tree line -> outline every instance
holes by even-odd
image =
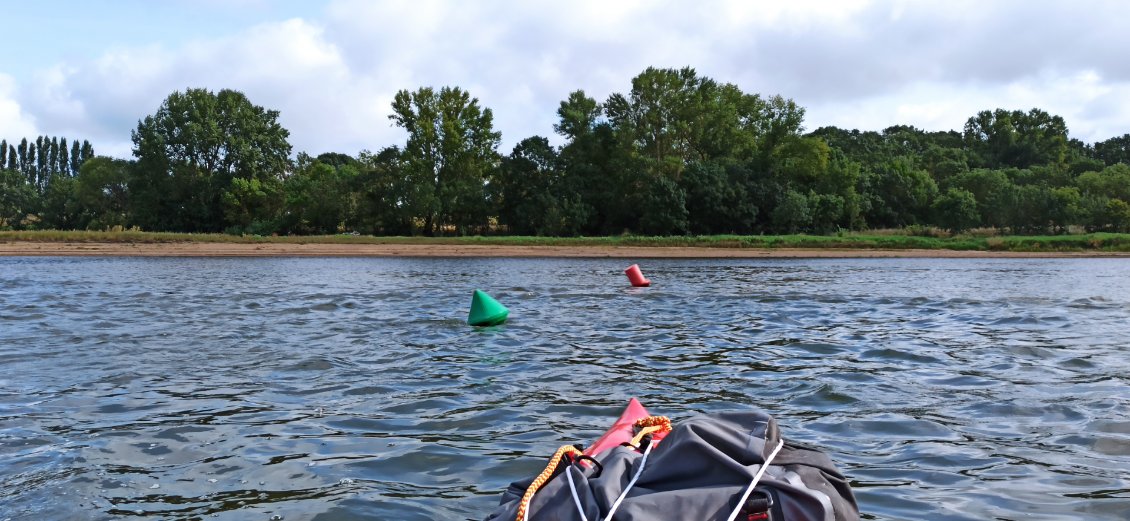
[[[41,219],[57,210],[57,205],[65,204],[70,188],[64,189],[78,174],[83,163],[94,156],[94,150],[89,141],[74,140],[68,150],[67,137],[39,136],[32,141],[24,138],[17,144],[11,144],[6,140],[0,140],[0,229],[18,227],[50,226]]]
[[[21,173],[26,179],[28,184],[34,187],[41,194],[45,191],[51,177],[58,175],[73,177],[78,174],[78,169],[85,160],[94,156],[93,146],[85,140],[80,144],[76,139],[68,152],[67,137],[60,138],[56,136],[38,136],[33,142],[23,138],[18,145],[10,144],[5,140],[0,140],[0,168]]]
[[[370,152],[290,156],[289,132],[278,123],[279,112],[255,105],[240,91],[195,89],[174,92],[132,132],[133,160],[96,157],[86,141],[66,155],[66,140],[41,138],[6,147],[0,184],[0,228],[101,229],[120,226],[155,231],[303,234],[354,232],[379,235],[527,234],[534,235],[833,233],[842,230],[936,226],[956,232],[985,226],[1015,233],[1058,233],[1076,225],[1089,230],[1130,231],[1130,134],[1091,144],[1069,138],[1065,120],[1041,110],[985,110],[969,118],[961,131],[930,132],[904,125],[873,132],[826,127],[805,132],[804,109],[788,98],[743,92],[738,86],[704,77],[689,69],[647,69],[632,79],[630,89],[598,101],[579,89],[560,102],[553,130],[564,142],[556,147],[544,136],[522,138],[508,154],[499,151],[501,135],[493,126],[493,112],[460,87],[405,89],[395,95],[390,120],[408,134],[405,142]]]

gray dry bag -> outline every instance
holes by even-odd
[[[596,456],[597,465],[568,459],[557,466],[556,474],[535,493],[529,505],[529,521],[670,521],[681,520],[708,521],[858,521],[858,508],[848,482],[825,453],[782,440],[776,421],[766,413],[751,411],[703,415],[681,423],[649,451],[621,445]],[[533,479],[512,483],[495,511],[488,516],[486,521],[515,521],[521,498]]]

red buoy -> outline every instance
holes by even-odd
[[[625,272],[630,282],[633,287],[646,287],[650,286],[650,280],[644,277],[638,265],[639,264],[633,264],[625,270]]]

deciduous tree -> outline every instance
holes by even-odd
[[[998,109],[991,111],[983,111],[968,119],[964,129],[964,140],[971,153],[980,166],[991,168],[1013,167],[1024,168],[1036,165],[1063,165],[1067,156],[1067,125],[1062,118],[1035,108],[1027,112]]]
[[[88,226],[93,229],[104,229],[127,224],[129,209],[129,199],[128,184],[133,165],[130,161],[105,157],[95,157],[84,162],[76,179],[76,196],[84,214]]]
[[[146,228],[182,231],[221,231],[232,224],[224,210],[224,195],[234,191],[243,191],[250,183],[232,183],[236,179],[268,185],[278,181],[289,166],[289,132],[278,123],[279,112],[252,104],[243,93],[227,89],[214,93],[205,89],[190,89],[170,94],[155,113],[141,120],[132,135],[138,167],[130,186],[136,201],[134,220]],[[72,148],[72,169],[88,157],[89,144],[85,142],[76,157]]]
[[[392,104],[393,114],[389,116],[394,123],[409,132],[404,152],[404,166],[411,184],[409,205],[423,221],[425,233],[431,235],[444,232],[444,226],[451,226],[456,233],[464,235],[476,227],[484,227],[492,211],[486,196],[486,183],[498,162],[497,149],[501,136],[493,127],[493,114],[490,109],[480,107],[478,100],[458,87],[443,87],[438,92],[428,86],[413,92],[402,90],[397,93]]]
[[[950,188],[935,200],[933,207],[935,223],[943,228],[955,233],[963,232],[978,225],[980,221],[980,215],[974,195],[969,191],[957,188]]]

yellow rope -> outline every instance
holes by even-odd
[[[663,430],[669,432],[672,428],[671,420],[666,416],[647,416],[636,421],[634,425],[637,427],[661,426]]]
[[[636,421],[634,426],[641,429],[630,442],[632,446],[637,447],[644,437],[655,432],[669,432],[673,429],[669,418],[665,416],[649,416]]]
[[[516,521],[525,521],[528,509],[534,495],[554,474],[564,454],[579,456],[584,453],[571,445],[564,445],[557,450],[546,467],[531,483],[526,490],[519,504],[517,512]],[[641,429],[631,442],[632,446],[638,446],[644,436],[658,432],[670,432],[672,428],[670,419],[665,416],[649,416],[636,421],[634,426]]]
[[[566,445],[559,448],[555,453],[546,467],[533,481],[529,486],[521,499],[517,512],[516,521],[524,521],[526,517],[526,513],[534,495],[541,486],[552,477],[559,463],[564,455],[567,454],[578,456],[584,454],[572,445]]]
[[[641,442],[644,437],[648,435],[662,430],[662,426],[649,426],[641,429],[629,442],[629,444],[638,449]]]

